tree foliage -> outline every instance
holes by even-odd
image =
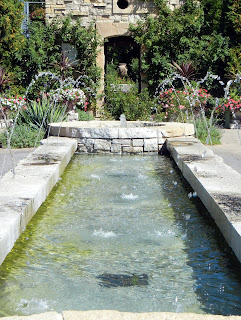
[[[96,30],[93,25],[86,27],[81,26],[81,22],[71,23],[71,18],[69,17],[62,20],[58,20],[51,23],[40,21],[32,21],[29,25],[29,37],[25,39],[15,58],[14,63],[10,66],[14,73],[15,80],[12,84],[12,88],[16,87],[21,91],[19,88],[26,88],[35,75],[37,75],[39,72],[50,71],[54,73],[59,73],[61,68],[58,68],[62,62],[62,43],[66,42],[73,45],[77,50],[78,54],[77,59],[77,63],[74,67],[69,69],[68,75],[72,76],[74,70],[76,77],[80,75],[85,75],[92,79],[94,83],[98,83],[100,73],[96,65],[96,60],[98,44],[99,44]]]
[[[98,45],[100,44],[96,29],[93,23],[85,27],[81,26],[81,20],[78,19],[76,23],[71,23],[71,17],[68,17],[61,22],[61,27],[58,34],[59,39],[63,42],[67,42],[75,46],[78,52],[78,57],[77,55],[78,63],[76,69],[80,75],[86,75],[90,76],[93,80],[97,81],[99,76],[99,72],[96,66],[96,59],[98,51]]]
[[[171,66],[171,62],[174,61],[180,65],[183,63],[192,63],[200,77],[205,75],[209,71],[223,75],[224,71],[224,67],[228,54],[229,39],[223,34],[217,32],[218,28],[211,33],[206,33],[207,29],[204,27],[205,19],[205,10],[198,2],[191,0],[186,0],[184,5],[172,12],[167,7],[165,0],[160,0],[158,8],[160,8],[158,16],[154,17],[148,17],[145,21],[141,21],[136,25],[131,27],[132,34],[136,42],[142,46],[144,50],[142,57],[142,71],[147,74],[148,84],[154,89],[157,87],[158,83],[172,72]],[[218,24],[218,14],[214,24]]]
[[[18,77],[19,77],[18,82],[22,84],[22,86],[26,87],[33,77],[35,75],[39,72],[49,69],[50,65],[55,62],[60,58],[61,46],[57,39],[57,27],[54,25],[52,25],[38,21],[34,21],[29,24],[29,38],[27,38],[19,56],[18,63],[20,71]]]
[[[241,33],[241,4],[240,0],[232,0],[229,6],[229,10],[228,15],[229,21],[231,22],[233,29],[236,34],[236,35],[240,37]],[[239,40],[240,43],[240,38],[238,38]]]
[[[1,0],[0,3],[0,65],[7,68],[14,64],[15,59],[19,52],[21,48],[24,44],[25,40],[21,32],[21,25],[23,17],[23,4],[18,0]]]
[[[210,34],[214,32],[218,33],[222,31],[225,27],[226,22],[225,9],[225,1],[227,2],[228,0],[200,0],[203,9],[204,15],[204,22],[202,28],[203,33]]]

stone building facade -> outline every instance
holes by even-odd
[[[130,24],[134,24],[139,20],[144,18],[150,14],[155,16],[156,12],[155,6],[152,0],[45,0],[46,18],[50,20],[58,16],[64,17],[70,13],[74,20],[81,19],[81,24],[85,26],[94,21],[99,34],[103,40],[103,44],[100,48],[97,60],[97,65],[103,70],[102,74],[101,87],[99,93],[103,92],[104,86],[105,53],[104,47],[104,41],[107,39],[128,36],[128,29]],[[181,6],[184,0],[168,0],[167,2],[171,10]]]
[[[94,20],[98,22],[119,23],[134,23],[148,14],[155,14],[155,8],[153,2],[150,0],[146,1],[140,0],[45,0],[46,14],[47,18],[51,19],[57,16],[63,16],[71,14],[74,19],[81,18],[83,25],[85,25]],[[171,10],[173,10],[178,7],[183,3],[183,0],[168,0],[167,2]]]

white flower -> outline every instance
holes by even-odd
[[[63,103],[67,103],[71,101],[75,101],[77,106],[84,106],[84,105],[86,98],[84,93],[81,89],[77,88],[62,88],[54,90],[53,90],[49,93],[52,99],[57,102]]]

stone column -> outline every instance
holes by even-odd
[[[104,91],[104,76],[105,72],[104,70],[105,64],[104,45],[104,38],[102,44],[98,49],[98,53],[96,63],[98,68],[99,67],[101,69],[101,73],[100,86],[97,93],[98,97],[96,109],[96,117],[98,117],[100,116],[100,112],[104,102],[104,97],[103,99]]]

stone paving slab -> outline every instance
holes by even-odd
[[[30,316],[22,316],[4,317],[0,319],[4,320],[241,320],[241,316],[228,316],[214,315],[204,314],[182,313],[156,312],[146,313],[141,313],[121,312],[113,310],[93,310],[89,311],[63,311],[61,315],[55,312],[51,312],[39,314],[35,314]]]
[[[120,121],[98,121],[95,120],[91,121],[78,121],[58,123],[50,123],[50,135],[59,136],[69,137],[74,138],[95,138],[93,139],[104,138],[108,139],[110,138],[114,139],[119,138],[119,139],[134,138],[153,138],[162,137],[166,138],[173,137],[193,135],[194,133],[194,128],[193,124],[169,122],[157,123],[136,121],[127,121],[127,127],[121,127]]]
[[[113,310],[99,310],[95,311],[63,311],[63,320],[148,320],[206,320],[240,320],[241,318],[240,316],[232,316],[228,317],[217,315],[198,314],[188,313],[177,313],[159,312],[141,313],[121,312]]]
[[[54,312],[46,312],[48,313],[36,314],[28,316],[16,316],[4,317],[0,319],[9,320],[63,320],[63,318],[61,314]]]
[[[11,149],[12,156],[11,158],[10,150],[8,149],[0,148],[0,175],[1,179],[2,177],[7,171],[12,170],[16,166],[19,161],[23,159],[30,153],[34,151],[34,148],[27,148],[15,149]]]

